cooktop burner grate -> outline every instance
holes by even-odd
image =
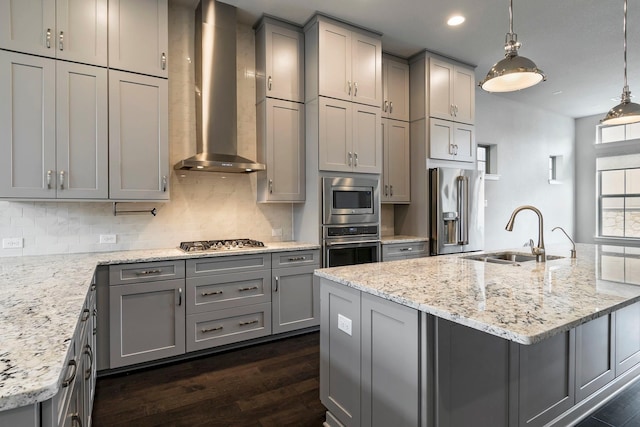
[[[213,240],[201,241],[181,242],[180,247],[183,251],[190,252],[221,250],[226,249],[226,250],[246,248],[264,247],[265,246],[263,242],[251,239],[230,239],[228,240]]]

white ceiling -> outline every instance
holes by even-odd
[[[514,0],[514,29],[523,45],[519,53],[533,60],[547,75],[547,81],[519,92],[498,95],[573,117],[602,114],[618,103],[623,84],[623,36],[622,32],[623,0]],[[264,13],[302,25],[317,11],[383,33],[383,50],[404,57],[409,57],[425,48],[472,65],[476,65],[476,81],[483,79],[490,67],[504,56],[503,44],[508,28],[508,0],[222,0],[239,8],[238,20],[252,25]],[[640,99],[640,1],[630,0],[628,14],[628,55],[629,85],[636,102]],[[458,27],[447,27],[446,18],[455,13],[466,15],[466,22]]]

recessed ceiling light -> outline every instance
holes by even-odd
[[[559,90],[554,92],[553,91],[552,95],[558,95],[563,93],[563,91],[561,90]]]
[[[447,24],[450,26],[457,26],[465,22],[465,17],[461,15],[454,15],[448,19]]]

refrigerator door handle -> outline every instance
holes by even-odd
[[[469,194],[469,180],[467,176],[458,176],[457,183],[459,220],[458,222],[459,230],[458,234],[459,238],[458,245],[469,245],[469,232],[468,228],[469,208],[468,198]]]

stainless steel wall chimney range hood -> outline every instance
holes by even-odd
[[[173,169],[184,170],[222,172],[251,172],[266,169],[264,165],[237,155],[237,122],[236,45],[236,8],[232,6],[212,0],[202,0],[198,5],[195,12],[195,57],[197,154],[176,164]]]

